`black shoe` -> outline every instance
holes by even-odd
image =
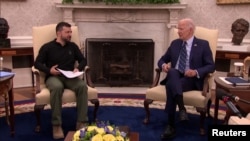
[[[180,110],[179,113],[180,121],[188,121],[188,119],[189,121],[188,116],[185,110]]]
[[[175,137],[176,133],[175,128],[169,125],[168,125],[164,131],[165,132],[161,135],[161,139],[169,139]]]

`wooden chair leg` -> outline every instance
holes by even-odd
[[[10,119],[9,116],[10,118],[9,111],[9,105],[8,98],[9,100],[8,95],[8,94],[5,93],[4,96],[5,109],[6,119],[7,124],[10,125]]]
[[[206,111],[201,111],[200,114],[200,135],[205,135],[206,134],[205,129],[204,125],[205,127],[205,125]]]
[[[146,116],[144,120],[143,121],[144,124],[148,124],[150,119],[150,115],[149,104],[152,104],[153,100],[149,99],[145,99],[144,102],[144,107],[146,114]]]
[[[46,105],[35,105],[34,108],[34,112],[36,117],[37,123],[35,128],[35,132],[40,132],[41,130],[41,119],[40,121],[41,110],[43,110],[45,106]]]
[[[224,118],[223,124],[228,124],[228,121],[231,115],[233,115],[232,111],[229,109],[227,109],[226,112],[226,114]]]
[[[97,121],[97,113],[100,103],[98,99],[91,99],[90,102],[95,105],[94,108],[94,114],[93,112],[94,121]]]
[[[212,101],[213,100],[209,99],[207,105],[207,115],[209,118],[213,118],[212,117],[210,113],[210,106],[211,108]]]

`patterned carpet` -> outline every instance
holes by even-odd
[[[140,107],[144,108],[143,99],[138,99],[120,98],[99,98],[100,102],[100,106],[121,106]],[[15,114],[19,114],[27,112],[32,112],[34,107],[34,103],[28,103],[26,104],[16,104],[15,107]],[[154,101],[153,104],[150,105],[150,108],[164,109],[166,103]],[[186,106],[188,113],[197,114],[196,110],[194,107]],[[225,115],[225,111],[223,110],[219,110],[218,119],[223,119]],[[1,104],[0,111],[0,117],[6,116],[5,115],[5,110],[3,106]],[[75,103],[66,103],[68,104],[64,104],[63,107],[70,107],[75,106]],[[210,108],[210,112],[213,117],[214,114],[214,109],[212,108]],[[44,108],[46,109],[50,109],[50,106],[48,105]],[[93,104],[89,103],[89,106],[93,106]]]

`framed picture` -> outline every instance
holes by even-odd
[[[249,3],[250,5],[250,0],[216,0],[216,4],[244,4]]]

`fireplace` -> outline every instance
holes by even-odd
[[[151,69],[157,68],[157,62],[161,56],[166,50],[169,44],[169,40],[171,40],[170,31],[175,28],[181,15],[182,9],[183,11],[187,7],[187,3],[173,4],[153,5],[149,4],[129,5],[107,5],[102,3],[94,4],[89,3],[79,4],[65,4],[57,3],[54,5],[62,10],[63,20],[79,27],[79,32],[81,40],[85,42],[81,44],[85,55],[90,46],[85,43],[86,39],[100,38],[117,39],[152,39],[154,43],[153,66]],[[131,67],[131,65],[125,65],[121,66],[116,64],[111,64],[114,70],[117,66],[125,68],[120,72],[124,72],[127,68],[128,70],[127,75],[131,76],[132,71],[136,69],[136,64],[133,65],[133,69]],[[117,76],[120,79],[128,79],[128,77],[124,78],[117,74],[113,73],[111,80],[114,80],[112,84],[117,84],[115,80],[118,80]],[[100,71],[104,74],[101,75],[95,72],[92,76],[93,78],[97,78],[108,73],[108,72]],[[104,79],[98,79],[98,82],[102,80],[108,79],[106,75]],[[141,73],[139,78],[143,76],[145,72],[139,72]],[[149,73],[149,75],[156,75],[154,70],[153,73]],[[91,68],[91,73],[96,69]],[[100,58],[100,56],[94,55],[96,58]],[[125,84],[118,84],[120,85],[127,85]],[[129,77],[131,79],[135,78]],[[112,76],[112,73],[109,75]]]
[[[137,86],[135,87],[142,86],[150,86],[153,80],[154,56],[154,43],[152,39],[131,39],[97,38],[87,38],[86,41],[86,52],[85,50],[88,65],[91,69],[91,78],[93,82],[96,86],[132,86],[130,87]]]

